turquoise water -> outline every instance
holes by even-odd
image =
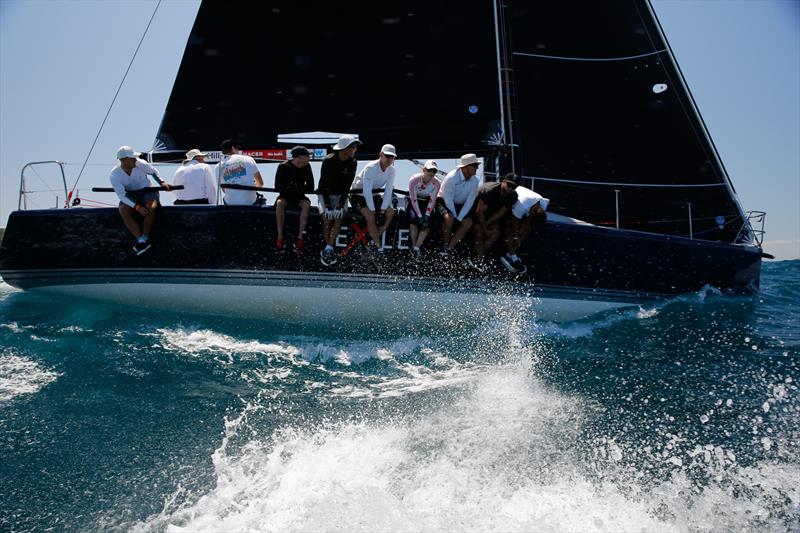
[[[761,294],[751,297],[723,297],[712,289],[642,308],[628,309],[572,324],[537,323],[522,309],[509,309],[501,321],[404,334],[391,329],[292,327],[260,320],[246,321],[153,312],[20,292],[0,283],[0,530],[266,531],[317,530],[376,531],[797,531],[800,527],[800,400],[800,260],[765,263]]]

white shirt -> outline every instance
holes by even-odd
[[[136,204],[126,196],[126,191],[135,191],[140,190],[150,185],[148,175],[153,173],[156,177],[156,181],[161,182],[160,174],[156,168],[143,160],[137,159],[134,167],[129,175],[118,165],[112,169],[109,179],[113,188],[121,202],[133,208]]]
[[[380,159],[370,162],[357,174],[350,189],[364,189],[361,193],[364,197],[368,207],[371,211],[375,211],[372,190],[384,188],[381,210],[385,210],[391,205],[393,188],[395,175],[395,169],[393,165],[388,166],[385,170],[381,170]]]
[[[443,199],[448,210],[455,215],[458,221],[462,221],[469,212],[473,205],[477,195],[481,180],[474,176],[467,180],[459,167],[453,170],[446,175],[443,181],[438,196]],[[455,204],[462,204],[462,208],[460,213],[456,214]]]
[[[173,178],[173,185],[183,185],[183,190],[174,191],[176,198],[182,200],[208,199],[210,204],[216,204],[216,196],[215,177],[210,165],[192,159],[183,163],[176,171]]]
[[[519,186],[515,189],[519,198],[512,207],[512,212],[516,218],[521,219],[525,218],[529,213],[531,208],[538,203],[545,211],[549,204],[549,200],[528,188],[521,186]]]
[[[252,186],[256,186],[255,176],[259,171],[255,160],[251,157],[239,154],[224,156],[218,166],[217,171],[221,184],[236,184]],[[257,197],[255,191],[225,189],[224,203],[228,205],[253,205]]]

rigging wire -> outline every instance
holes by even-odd
[[[75,190],[87,164],[93,150],[113,107],[140,48],[146,36],[162,0],[158,0],[154,10],[138,44],[135,50],[128,66],[109,107],[85,160],[73,187],[70,193],[70,197]]]

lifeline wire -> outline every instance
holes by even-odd
[[[75,190],[86,166],[89,158],[94,148],[121,89],[134,61],[142,43],[150,27],[162,0],[158,0],[158,2],[139,42],[123,77],[114,96],[106,114],[102,122],[98,132],[88,153],[73,187],[70,193],[70,197]]]

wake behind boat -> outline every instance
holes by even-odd
[[[400,320],[426,316],[474,319],[510,305],[524,305],[542,319],[562,321],[712,286],[731,292],[757,291],[761,264],[760,231],[749,223],[648,2],[632,0],[583,8],[579,13],[554,4],[511,2],[469,2],[459,10],[417,1],[396,6],[397,16],[353,12],[343,27],[332,30],[328,24],[338,16],[335,6],[317,6],[311,18],[302,6],[248,6],[249,16],[235,32],[220,31],[221,6],[207,1],[201,6],[153,150],[147,157],[153,163],[170,161],[194,145],[210,152],[226,132],[235,131],[250,154],[262,161],[287,158],[285,146],[302,142],[325,155],[332,140],[320,131],[358,131],[369,153],[388,140],[407,159],[452,159],[465,152],[476,152],[484,164],[482,178],[490,182],[511,171],[551,201],[548,223],[518,250],[527,272],[513,274],[497,266],[497,249],[490,253],[494,267],[482,273],[469,270],[464,261],[472,252],[463,244],[460,256],[442,258],[430,248],[422,264],[408,254],[408,212],[401,207],[384,240],[387,252],[378,258],[366,249],[365,223],[352,211],[336,244],[340,260],[333,266],[320,265],[322,221],[315,213],[309,218],[306,249],[301,256],[275,253],[275,214],[273,206],[185,206],[160,208],[150,251],[140,256],[132,253],[130,237],[116,209],[19,210],[11,215],[0,251],[0,275],[16,287],[143,305],[216,314],[283,317],[288,320]],[[248,72],[264,50],[271,55],[262,84],[205,84],[207,72]],[[289,212],[286,227],[295,227],[297,212]]]

